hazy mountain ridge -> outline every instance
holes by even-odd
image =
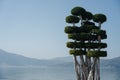
[[[30,58],[15,54],[7,52],[3,50],[0,50],[0,66],[50,66],[65,67],[71,67],[69,66],[73,67],[74,63],[73,65],[73,61],[72,56],[66,57],[60,57],[52,59],[46,60],[42,60]],[[104,68],[119,68],[120,66],[120,57],[117,57],[117,58],[101,60],[101,66]]]
[[[101,66],[107,68],[113,68],[118,69],[120,66],[120,57],[115,57],[117,58],[103,60],[101,62]]]
[[[4,66],[2,65],[6,66],[4,65],[17,66],[22,66],[35,65],[40,65],[44,63],[46,61],[44,60],[40,60],[26,57],[16,54],[7,52],[3,50],[0,50],[0,67],[1,65]]]

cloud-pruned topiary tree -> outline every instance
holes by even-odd
[[[103,14],[96,14],[94,15],[90,12],[85,10],[84,8],[80,7],[77,6],[71,10],[71,15],[66,17],[66,22],[72,25],[70,26],[66,26],[65,29],[65,33],[69,34],[68,35],[68,39],[71,39],[71,41],[66,43],[66,45],[69,49],[70,47],[70,52],[69,50],[70,55],[73,55],[75,67],[75,69],[77,80],[100,80],[100,57],[106,57],[107,55],[107,51],[102,50],[107,47],[107,44],[101,41],[107,38],[106,31],[101,29],[101,24],[107,20],[106,16]],[[78,24],[77,23],[81,23],[78,27]],[[96,27],[97,22],[98,24]]]

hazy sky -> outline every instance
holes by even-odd
[[[29,57],[43,59],[47,59],[57,57],[69,56],[68,51],[69,50],[66,46],[66,42],[68,41],[67,36],[64,32],[64,27],[68,25],[65,21],[65,17],[69,15],[72,8],[76,6],[80,6],[93,13],[94,14],[98,13],[102,13],[106,15],[107,17],[107,22],[102,25],[102,29],[106,29],[108,35],[108,39],[104,41],[108,43],[108,49],[107,47],[108,54],[108,58],[112,58],[115,57],[120,56],[120,29],[120,5],[119,7],[120,1],[118,0],[0,0],[0,49],[2,49],[6,51],[11,52]]]

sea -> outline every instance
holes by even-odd
[[[43,67],[1,67],[0,70],[0,80],[76,80],[75,71],[74,73],[74,68],[72,67],[59,67],[61,66],[57,67],[55,66],[51,67],[47,66],[45,68],[45,66]],[[101,69],[101,80],[120,80],[120,70],[114,69]]]

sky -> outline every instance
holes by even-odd
[[[106,49],[108,53],[108,57],[106,58],[112,58],[120,56],[120,50],[119,52],[120,46],[119,48],[120,42],[120,15],[120,1],[118,0],[0,0],[0,49],[17,54],[33,58],[42,59],[49,59],[57,57],[62,57],[69,56],[69,50],[66,46],[66,42],[68,41],[67,35],[64,32],[64,30],[65,26],[70,25],[65,22],[65,17],[69,15],[72,8],[79,6],[84,8],[88,11],[92,12],[94,14],[98,13],[102,13],[106,15],[107,17],[107,21],[102,25],[102,29],[106,29],[108,37],[107,40],[102,41],[108,43],[108,48]]]

